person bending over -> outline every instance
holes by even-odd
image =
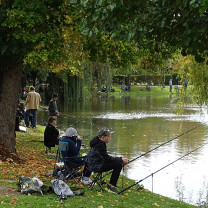
[[[90,174],[91,176],[91,171],[96,172],[105,172],[111,170],[113,170],[110,180],[109,184],[107,186],[107,190],[110,192],[118,193],[120,191],[117,187],[117,183],[120,173],[122,169],[122,166],[127,164],[129,160],[127,158],[117,157],[113,157],[109,155],[108,156],[106,145],[110,140],[111,134],[109,129],[104,127],[99,130],[98,135],[91,140],[90,145],[91,149],[88,155],[87,164],[87,169],[89,170],[84,172],[83,179],[84,184],[87,184],[86,181],[89,180]]]
[[[47,125],[45,130],[44,133],[44,145],[50,149],[52,148],[50,147],[55,147],[55,145],[58,145],[59,141],[58,136],[59,138],[59,132],[57,128],[56,130],[56,119],[53,117],[49,117],[48,121],[48,125]]]

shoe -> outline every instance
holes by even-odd
[[[114,193],[119,194],[120,192],[120,190],[114,186],[107,185],[106,191],[108,191],[110,193]]]
[[[89,186],[92,182],[92,180],[90,178],[88,179],[85,178],[84,180],[82,177],[81,182],[82,184],[86,186]]]

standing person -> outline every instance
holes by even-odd
[[[42,101],[39,93],[35,92],[35,89],[32,85],[29,90],[29,94],[28,92],[26,99],[27,106],[25,116],[25,121],[26,127],[30,128],[29,123],[29,117],[31,114],[33,118],[32,121],[32,128],[36,128],[37,122],[37,111],[39,107],[39,103]]]
[[[52,98],[49,103],[49,109],[48,107],[49,112],[49,116],[58,116],[59,114],[56,101],[57,101],[59,96],[57,95],[59,94],[55,93],[52,95]]]
[[[59,134],[58,128],[57,130],[56,127],[56,119],[53,117],[49,117],[48,121],[48,125],[47,125],[45,130],[44,133],[44,145],[49,148],[50,151],[51,147],[55,147],[55,145],[58,145],[59,139],[58,140]],[[47,154],[47,149],[46,152]]]
[[[172,80],[171,78],[169,82],[170,90],[168,91],[172,92]]]
[[[187,89],[188,81],[186,79],[184,83],[185,87],[185,91]]]
[[[83,177],[82,181],[84,185],[88,185],[87,182],[89,179],[91,173],[90,171],[100,172],[99,171],[103,172],[111,170],[113,170],[110,180],[109,184],[107,186],[107,191],[116,193],[120,193],[118,192],[121,191],[116,188],[118,179],[123,165],[125,165],[130,161],[126,158],[118,157],[113,157],[107,154],[106,144],[108,144],[110,140],[111,134],[109,129],[104,127],[99,130],[98,135],[92,139],[90,143],[91,149],[88,155],[87,166],[87,171],[85,171]]]

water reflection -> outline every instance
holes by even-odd
[[[143,153],[148,151],[178,135],[191,129],[200,124],[204,125],[188,133],[143,157],[129,164],[126,168],[124,174],[135,180],[139,180],[180,157],[208,141],[207,124],[208,119],[206,106],[201,109],[196,105],[187,105],[182,115],[177,115],[174,111],[174,104],[171,103],[172,97],[165,99],[157,99],[149,96],[135,99],[126,96],[119,99],[102,97],[81,103],[77,102],[71,102],[58,106],[62,114],[58,119],[58,128],[65,130],[70,126],[75,127],[80,134],[84,136],[84,144],[89,145],[89,141],[96,135],[99,128],[106,126],[115,132],[108,147],[109,152],[113,155],[118,156],[123,156],[132,159]],[[200,194],[208,175],[208,169],[206,168],[206,159],[208,155],[208,144],[192,154],[172,165],[154,175],[153,186],[154,192],[173,198],[178,199],[197,204],[199,200],[205,201],[205,194]],[[40,123],[44,123],[48,118],[47,112],[43,111],[39,111],[38,119]],[[152,191],[152,178],[143,181],[144,187]]]

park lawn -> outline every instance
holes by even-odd
[[[147,96],[164,97],[168,97],[166,96],[172,95],[176,96],[178,95],[178,91],[174,88],[177,87],[179,87],[179,89],[183,86],[173,86],[172,91],[173,92],[169,92],[169,86],[165,86],[164,88],[160,86],[150,86],[150,91],[147,90],[145,85],[135,85],[131,86],[131,88],[130,92],[122,91],[121,89],[121,85],[114,85],[113,87],[115,90],[115,92],[108,93],[112,96],[118,97],[125,96],[136,97]],[[103,92],[102,94],[104,94]]]
[[[62,203],[58,199],[58,198],[54,193],[44,194],[43,196],[39,195],[10,195],[0,196],[0,203],[1,207],[77,207],[81,208],[88,207],[96,208],[115,207],[120,208],[124,207],[129,208],[136,208],[165,207],[167,208],[172,207],[176,208],[179,207],[190,208],[195,206],[191,205],[152,193],[144,189],[137,192],[137,185],[127,191],[123,195],[119,195],[106,192],[99,192],[99,189],[95,186],[91,192],[87,187],[82,186],[81,184],[77,184],[78,187],[82,187],[84,188],[85,192],[84,196],[80,196],[70,197]],[[15,188],[17,188],[16,182],[7,181],[12,180],[17,181],[20,175],[24,175],[30,177],[36,176],[46,183],[50,183],[50,181],[54,177],[45,177],[44,174],[48,172],[52,172],[55,158],[54,156],[50,156],[45,153],[45,148],[43,142],[43,137],[44,127],[38,125],[37,129],[30,129],[25,133],[21,132],[17,132],[17,146],[16,146],[18,155],[23,159],[24,163],[19,163],[9,157],[6,161],[1,161],[0,166],[1,175],[0,176],[0,187],[5,186]],[[125,177],[124,178],[124,187],[127,187],[135,182]],[[118,187],[121,187],[122,180],[120,178],[118,182]],[[73,182],[68,182],[69,186],[71,186]],[[55,153],[55,147],[53,151]]]

